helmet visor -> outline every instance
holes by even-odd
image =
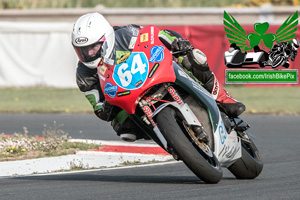
[[[78,47],[74,46],[74,48],[78,57],[81,62],[91,62],[101,57],[101,52],[103,44],[105,40],[105,36],[103,36],[96,42],[87,46],[82,47]]]

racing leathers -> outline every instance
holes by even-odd
[[[209,68],[206,60],[206,56],[198,49],[193,50],[189,41],[182,38],[182,36],[174,31],[168,30],[161,30],[159,33],[159,37],[161,41],[166,47],[168,49],[174,53],[178,52],[182,52],[175,55],[174,59],[179,63],[180,63],[195,76],[220,104],[220,106],[226,114],[232,117],[235,117],[239,115],[245,110],[245,106],[231,97],[228,92],[225,91],[219,83],[214,74]],[[136,128],[131,127],[136,127],[125,112],[115,106],[111,106],[107,103],[101,90],[97,73],[97,69],[91,69],[85,66],[79,61],[77,71],[77,83],[80,90],[82,91],[93,107],[96,115],[100,118],[107,121],[112,121],[112,126],[119,136],[132,131],[137,137],[136,139],[144,138],[144,135],[139,135],[140,131]],[[123,58],[121,57],[132,52],[134,45],[139,33],[140,26],[131,24],[119,27],[114,27],[115,39],[114,46],[105,48],[106,43],[104,43],[103,48],[106,51],[102,51],[102,61],[110,65],[117,64],[118,60]]]

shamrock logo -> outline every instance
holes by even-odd
[[[276,35],[272,33],[266,33],[269,28],[269,23],[265,22],[263,23],[255,23],[254,26],[254,30],[258,33],[251,33],[247,35],[247,39],[248,39],[250,43],[250,47],[252,48],[256,46],[258,46],[261,41],[262,40],[265,46],[269,48],[269,49],[272,48],[273,44],[273,43],[276,39]],[[264,49],[263,45],[261,43],[261,47]]]

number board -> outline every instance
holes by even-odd
[[[115,66],[113,74],[113,78],[116,83],[118,86],[127,90],[132,90],[140,88],[145,82],[147,78],[147,76],[149,69],[149,65],[148,60],[144,52],[134,52],[133,51],[126,61],[122,63]]]

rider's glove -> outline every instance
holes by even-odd
[[[192,50],[192,47],[189,41],[190,40],[185,39],[177,38],[172,42],[171,47],[171,49],[173,53],[180,52],[180,55],[186,55],[189,50]]]
[[[103,107],[99,109],[95,111],[94,110],[95,115],[99,118],[106,121],[107,119],[107,113],[105,112]]]
[[[94,111],[95,115],[101,119],[105,121],[111,121],[115,118],[116,114],[112,105],[110,104],[105,100],[104,101],[101,107],[98,109]]]
[[[208,71],[209,69],[207,62],[207,58],[205,54],[201,51],[199,49],[195,49],[193,50],[188,52],[186,56],[183,56],[182,62],[181,62],[182,64],[187,70],[192,71],[196,70],[201,71]]]

